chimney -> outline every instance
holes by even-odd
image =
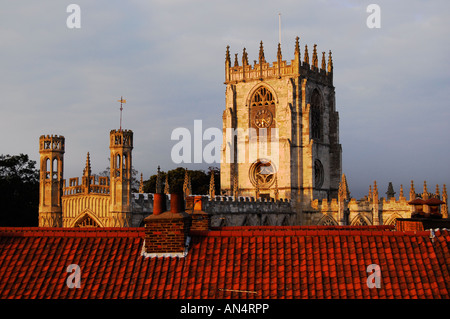
[[[186,211],[192,218],[191,230],[200,231],[206,231],[210,230],[210,223],[211,219],[209,214],[203,210],[204,205],[208,200],[207,196],[188,196],[186,199]]]
[[[171,207],[170,211],[162,212],[163,203],[165,202],[164,194],[155,194],[154,201],[154,213],[144,219],[145,227],[145,241],[143,249],[144,255],[148,257],[160,257],[165,256],[182,257],[186,256],[188,239],[191,223],[191,216],[184,211],[184,202],[182,194],[176,193],[171,195]]]
[[[419,198],[417,198],[407,203],[413,206],[413,210],[411,218],[400,218],[396,219],[396,225],[395,229],[399,231],[419,231],[431,229],[442,228],[450,228],[450,219],[442,217],[439,206],[446,203],[437,198],[433,197],[426,200]]]

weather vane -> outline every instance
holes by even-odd
[[[122,111],[123,109],[122,104],[127,102],[126,101],[121,95],[121,99],[120,100],[116,100],[121,103],[120,110],[120,129],[121,131],[122,117]]]

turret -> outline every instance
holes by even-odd
[[[227,46],[226,51],[225,68],[225,80],[226,82],[230,81],[230,75],[231,61],[230,57],[229,46]]]
[[[312,67],[316,70],[318,69],[318,63],[317,48],[316,49],[317,45],[315,43],[313,49],[312,63]]]
[[[39,227],[62,227],[62,210],[61,199],[63,188],[63,158],[65,150],[65,140],[63,136],[45,135],[41,136],[39,141],[40,165],[40,184],[39,207]]]
[[[110,204],[110,211],[113,217],[109,226],[116,227],[125,227],[130,226],[131,204],[131,192],[132,170],[133,133],[131,130],[112,130],[110,133],[110,192],[111,199]]]
[[[90,156],[88,151],[87,156],[85,168],[83,171],[82,184],[84,191],[85,194],[89,194],[90,192],[91,167],[90,162]]]

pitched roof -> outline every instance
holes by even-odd
[[[258,298],[450,298],[450,233],[446,230],[435,230],[435,237],[431,240],[429,231],[409,232],[378,230],[353,230],[337,227],[327,230],[296,227],[288,229],[273,227],[261,227],[253,229],[225,228],[215,231],[192,231],[188,256],[182,258],[168,257],[146,258],[141,255],[144,239],[144,228],[0,228],[0,298],[88,298],[92,299],[139,298]],[[367,285],[367,267],[372,264],[379,264],[381,272],[381,287],[369,289]],[[67,272],[67,267],[72,264],[79,264],[81,272],[81,288],[69,288],[65,282],[71,273]]]

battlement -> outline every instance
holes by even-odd
[[[213,199],[210,198],[202,203],[202,210],[213,214],[222,213],[265,213],[269,212],[278,213],[286,213],[292,211],[291,203],[288,199],[283,200],[265,199],[260,198],[256,199],[253,197],[239,197],[235,199],[231,196],[217,196]]]
[[[64,136],[52,135],[41,135],[39,141],[40,139],[40,151],[55,151],[64,152],[65,150],[65,140]]]
[[[253,65],[249,64],[248,59],[248,55],[245,48],[243,49],[241,66],[239,65],[238,54],[235,54],[234,66],[231,65],[229,46],[227,46],[225,66],[226,75],[224,84],[242,82],[253,80],[262,80],[272,78],[280,78],[284,76],[304,76],[327,85],[332,85],[333,77],[333,64],[331,54],[329,50],[328,61],[328,65],[326,61],[325,52],[322,52],[320,68],[319,65],[319,59],[316,44],[314,46],[311,63],[310,65],[308,49],[307,44],[305,47],[303,63],[301,60],[301,54],[299,46],[299,39],[297,36],[295,48],[295,56],[290,64],[282,59],[281,47],[278,43],[277,61],[273,62],[271,66],[265,59],[264,54],[263,43],[261,42],[259,53],[259,60],[254,60]]]
[[[128,135],[133,134],[133,131],[132,130],[120,129],[114,129],[110,131],[110,135],[113,134],[119,134]]]
[[[121,129],[117,130],[111,130],[110,133],[110,147],[133,147],[133,131],[131,130],[124,130]]]
[[[290,203],[290,199],[280,199],[276,200],[273,198],[261,198],[263,197],[258,198],[252,197],[238,196],[235,201],[235,196],[215,196],[213,199],[208,196],[209,201],[222,202],[252,202],[283,203]]]

